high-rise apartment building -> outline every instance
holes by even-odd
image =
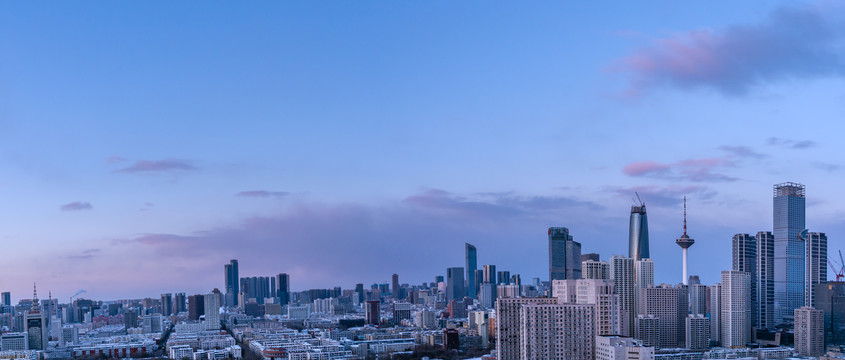
[[[629,225],[629,257],[635,260],[640,260],[646,258],[650,258],[649,251],[649,243],[647,219],[646,207],[644,203],[638,206],[632,206],[631,211]]]
[[[187,311],[186,293],[176,293],[174,296],[174,305],[173,303],[174,310],[174,314],[182,313]]]
[[[567,228],[563,227],[552,227],[548,229],[549,251],[549,277],[550,281],[556,280],[573,279],[577,279],[581,278],[581,244],[573,240]]]
[[[757,290],[759,290],[757,283],[758,277],[757,272],[758,268],[757,263],[757,237],[753,237],[748,234],[735,234],[732,239],[732,270],[746,272],[750,274],[751,288],[750,300],[751,310],[751,322],[752,326],[758,326],[757,322],[759,318],[757,311],[759,311]]]
[[[774,305],[776,313],[775,324],[792,323],[795,309],[803,306],[805,299],[805,262],[806,256],[805,245],[799,235],[805,228],[805,185],[788,182],[774,185],[773,204],[774,246]],[[727,284],[723,284],[727,289]]]
[[[619,295],[614,292],[614,286],[613,282],[609,280],[591,279],[579,279],[577,280],[554,280],[552,285],[553,293],[553,297],[558,299],[558,303],[564,303],[587,304],[595,305],[595,318],[594,322],[596,330],[596,335],[618,335],[621,331],[621,327],[622,321],[619,300]]]
[[[366,300],[365,316],[365,320],[367,324],[374,325],[379,325],[381,321],[380,314],[380,301],[376,300]]]
[[[188,297],[188,320],[199,320],[200,316],[205,314],[205,306],[204,295],[197,294]]]
[[[173,314],[173,298],[171,293],[164,293],[166,294],[161,294],[161,314],[165,316],[169,316]]]
[[[659,346],[659,329],[660,325],[659,320],[655,315],[638,315],[635,321],[635,338],[641,342],[644,346],[655,347]]]
[[[476,277],[477,263],[477,250],[475,246],[465,242],[465,259],[466,281],[466,287],[467,295],[472,298],[477,299],[479,279]]]
[[[808,232],[802,233],[802,237],[805,241],[806,261],[805,300],[804,305],[810,307],[816,307],[813,288],[817,284],[827,282],[827,267],[828,263],[827,246],[827,238],[825,233],[817,232]]]
[[[0,294],[0,300],[2,300],[2,305],[5,306],[11,306],[11,299],[10,292],[2,292],[2,294]]]
[[[504,298],[496,300],[496,348],[498,352],[498,360],[522,360],[522,340],[523,332],[522,307],[531,304],[557,304],[557,299],[553,298]]]
[[[610,277],[614,284],[614,288],[619,297],[621,320],[621,335],[630,337],[634,335],[634,321],[637,315],[635,289],[635,282],[634,259],[617,255],[612,257],[609,262],[610,266]]]
[[[522,360],[541,360],[556,359],[579,360],[595,360],[595,305],[585,304],[526,304],[521,307],[520,311],[521,329],[523,333],[520,340],[520,354]]]
[[[757,265],[756,278],[756,308],[754,311],[757,327],[764,329],[774,329],[775,325],[774,276],[774,235],[770,232],[761,231],[756,234]]]
[[[654,285],[654,264],[652,260],[648,258],[635,261],[635,285],[636,289],[635,294],[636,310],[637,314],[644,313],[642,309],[642,304],[640,299],[641,289]]]
[[[238,260],[232,259],[229,264],[224,265],[225,275],[225,288],[226,306],[234,307],[238,305],[238,293],[240,292],[239,281]]]
[[[695,350],[700,350],[709,348],[710,323],[708,318],[701,314],[689,314],[685,320],[685,348]]]
[[[721,314],[720,318],[721,324],[721,345],[727,347],[745,347],[751,338],[751,331],[750,292],[751,294],[750,274],[746,272],[731,270],[721,272]]]
[[[463,275],[464,275],[464,267],[453,267],[451,268],[447,268],[447,275],[446,280],[447,284],[446,291],[446,301],[455,300],[461,300],[465,296],[464,281]]]
[[[593,260],[589,259],[589,260],[582,261],[582,279],[595,279],[608,280],[610,277],[610,267],[608,262],[604,261]]]
[[[662,348],[673,348],[685,345],[685,319],[688,314],[688,290],[686,286],[680,285],[674,287],[664,284],[657,286],[651,286],[641,289],[641,298],[643,315],[654,315],[658,320],[658,324],[659,342],[657,347]]]
[[[220,307],[221,307],[219,294],[213,292],[203,296],[204,306],[204,316],[205,314],[204,326],[206,330],[216,330],[220,329]]]
[[[824,315],[822,310],[815,309],[811,307],[802,307],[794,310],[794,344],[799,356],[810,357],[817,357],[825,354],[824,329]]]
[[[700,284],[692,284],[688,286],[690,297],[690,314],[707,316],[707,296],[708,288],[706,285]]]
[[[710,340],[719,344],[721,340],[721,294],[722,290],[721,283],[717,283],[709,286],[710,292]]]

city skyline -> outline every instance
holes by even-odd
[[[829,254],[843,248],[845,193],[835,181],[845,165],[833,155],[845,150],[836,135],[844,131],[842,73],[811,54],[842,60],[835,50],[845,37],[837,22],[843,6],[826,2],[774,2],[765,4],[615,4],[615,13],[598,12],[585,4],[546,4],[542,7],[465,4],[339,4],[331,10],[315,4],[258,4],[241,7],[217,3],[198,9],[186,4],[55,4],[48,9],[29,3],[0,3],[1,47],[11,50],[0,56],[0,189],[8,206],[0,211],[5,252],[13,253],[0,287],[15,299],[27,298],[32,282],[61,300],[85,288],[87,297],[108,299],[156,297],[163,293],[205,294],[215,287],[225,292],[220,265],[238,258],[241,277],[290,274],[291,290],[389,282],[395,272],[403,283],[418,284],[466,263],[464,243],[477,247],[477,264],[493,264],[526,280],[548,277],[548,227],[566,227],[585,253],[600,253],[603,260],[628,253],[631,198],[637,192],[648,207],[649,247],[656,283],[676,284],[681,262],[676,241],[682,219],[682,196],[690,200],[689,227],[697,242],[689,253],[689,273],[712,285],[731,264],[731,258],[706,256],[730,248],[733,235],[773,230],[771,185],[790,181],[806,185],[806,229],[827,234]],[[672,65],[674,60],[690,60],[690,54],[705,54],[697,72]],[[750,48],[746,65],[735,68],[734,47]],[[760,37],[793,45],[787,57]]]

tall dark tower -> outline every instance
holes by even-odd
[[[552,227],[548,229],[549,249],[549,281],[557,280],[576,279],[581,279],[581,243],[574,241],[567,228],[563,227]]]
[[[229,264],[225,264],[225,286],[226,306],[238,306],[238,294],[240,290],[239,283],[238,260],[232,259]]]
[[[632,206],[631,211],[629,225],[629,257],[637,261],[641,260],[645,258],[650,258],[649,251],[649,242],[646,207],[644,203],[639,202],[639,205]]]
[[[477,251],[475,246],[465,242],[466,284],[466,291],[468,296],[472,298],[477,298],[478,286],[479,280],[476,276],[477,264]]]
[[[684,285],[688,285],[688,248],[693,245],[695,241],[687,235],[686,208],[686,199],[684,196],[684,226],[683,224],[684,232],[680,238],[676,239],[676,244],[682,248],[683,256],[682,282]]]

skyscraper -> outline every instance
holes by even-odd
[[[161,294],[161,314],[165,316],[169,316],[173,314],[173,301],[172,303],[173,298],[171,293],[164,293],[166,294]]]
[[[188,320],[199,320],[200,316],[205,314],[205,306],[204,295],[197,294],[188,297]]]
[[[768,329],[773,329],[775,326],[774,293],[774,235],[770,232],[761,231],[756,234],[757,262],[757,277],[756,281],[757,289],[757,308],[755,311],[757,318],[756,323],[759,328]]]
[[[25,333],[27,334],[28,346],[28,350],[46,350],[48,343],[48,328],[46,322],[45,315],[40,306],[36,291],[34,285],[34,292],[30,310],[25,314]]]
[[[447,268],[447,280],[446,297],[446,301],[455,300],[461,300],[465,296],[464,281],[463,277],[464,271],[463,267],[454,267],[450,268]]]
[[[380,317],[380,302],[377,300],[367,300],[366,303],[366,315],[365,319],[367,324],[374,325],[379,325],[381,320]]]
[[[758,299],[758,278],[757,273],[758,269],[757,262],[757,238],[753,237],[748,234],[735,234],[732,239],[732,269],[738,271],[746,272],[750,274],[751,288],[750,300],[751,310],[751,322],[752,326],[756,326],[759,319],[758,310],[759,312]]]
[[[186,305],[187,305],[186,298],[186,294],[184,293],[176,293],[174,296],[174,303],[173,307],[174,311],[174,315],[179,313],[184,312],[187,310]]]
[[[216,330],[220,329],[220,306],[221,308],[219,293],[212,292],[203,296],[204,306],[204,314],[205,318],[204,323],[204,328],[207,330]]]
[[[720,318],[721,324],[721,345],[727,347],[745,347],[751,338],[750,299],[750,275],[746,272],[736,271],[733,270],[729,271],[723,271],[721,275],[721,314]]]
[[[465,258],[466,280],[466,288],[469,297],[477,299],[478,279],[476,278],[477,262],[477,251],[475,246],[465,242]]]
[[[719,344],[721,340],[721,307],[722,309],[721,300],[721,283],[717,283],[710,286],[710,339]]]
[[[682,248],[682,282],[684,285],[688,285],[688,248],[693,245],[695,241],[687,235],[686,208],[686,199],[684,196],[684,224],[683,228],[684,232],[680,238],[676,239],[676,244]]]
[[[582,278],[587,279],[609,279],[610,268],[609,263],[604,261],[590,260],[582,261]]]
[[[2,305],[5,306],[10,306],[12,305],[11,302],[10,292],[2,292],[2,294],[0,294],[0,297],[2,301]]]
[[[496,284],[497,282],[497,277],[496,266],[494,265],[484,265],[483,268],[483,274],[484,272],[483,281],[481,282],[485,283]]]
[[[234,307],[238,305],[238,294],[240,290],[239,285],[238,260],[232,259],[229,264],[224,265],[225,273],[225,287],[226,305]]]
[[[641,290],[642,289],[654,284],[654,264],[652,260],[648,258],[645,258],[640,260],[635,261],[635,286],[636,290],[634,295],[635,299],[635,304],[636,314],[642,313],[642,305],[640,300]]]
[[[689,312],[688,301],[688,292],[686,287],[681,285],[673,287],[669,285],[663,284],[656,287],[652,286],[641,289],[641,298],[643,315],[654,315],[658,320],[658,324],[659,342],[658,347],[663,348],[673,348],[685,345],[685,320]]]
[[[845,282],[831,282],[816,284],[814,290],[815,294],[816,308],[823,311],[825,324],[824,329],[826,344],[841,344],[845,343]]]
[[[809,307],[816,307],[813,288],[817,284],[827,282],[827,263],[828,259],[827,250],[827,238],[825,233],[815,232],[802,232],[802,238],[805,242],[806,256],[805,305]]]
[[[522,360],[522,340],[525,328],[523,324],[522,307],[533,304],[558,304],[557,298],[502,298],[497,300],[495,305],[496,311],[496,348],[498,352],[498,360]],[[595,336],[591,332],[590,336]]]
[[[799,236],[801,231],[805,229],[805,187],[801,184],[788,182],[774,185],[773,204],[774,250],[774,305],[776,313],[775,324],[792,323],[795,309],[802,307],[805,300],[804,294],[805,288],[805,245]]]
[[[685,329],[686,327],[685,335],[686,341],[685,348],[694,350],[709,349],[709,341],[708,343],[710,328],[709,319],[701,314],[691,314],[686,317]]]
[[[634,262],[632,258],[616,255],[609,260],[610,268],[610,279],[614,281],[614,292],[619,295],[621,326],[621,335],[630,337],[634,335],[634,320],[637,314],[636,306]]]
[[[629,226],[629,257],[635,260],[640,260],[644,258],[650,258],[649,251],[649,243],[647,219],[646,207],[644,203],[642,203],[638,206],[632,206],[631,210]]]
[[[391,285],[392,283],[391,293],[394,299],[400,299],[399,277],[397,273],[392,275],[392,280]]]
[[[549,267],[550,281],[556,280],[573,279],[577,279],[581,278],[581,244],[574,241],[567,228],[563,227],[552,227],[548,229],[549,245]]]

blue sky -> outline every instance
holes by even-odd
[[[491,263],[527,278],[547,275],[546,227],[566,226],[587,251],[607,256],[627,253],[627,216],[636,190],[648,206],[657,281],[679,282],[680,250],[673,241],[681,232],[681,197],[688,195],[690,235],[698,241],[690,250],[690,272],[710,284],[728,267],[731,235],[771,229],[771,185],[786,181],[804,182],[808,190],[808,228],[828,233],[831,250],[840,250],[845,193],[841,190],[845,63],[842,6],[832,2],[656,2],[601,4],[449,2],[252,2],[142,2],[4,3],[0,5],[0,187],[7,206],[0,208],[7,274],[0,287],[24,298],[32,282],[62,298],[84,288],[94,298],[152,297],[163,292],[204,292],[222,285],[222,264],[238,257],[243,276],[291,272],[293,289],[387,282],[395,271],[403,282],[420,283],[463,263],[463,242],[477,245],[480,265]]]

